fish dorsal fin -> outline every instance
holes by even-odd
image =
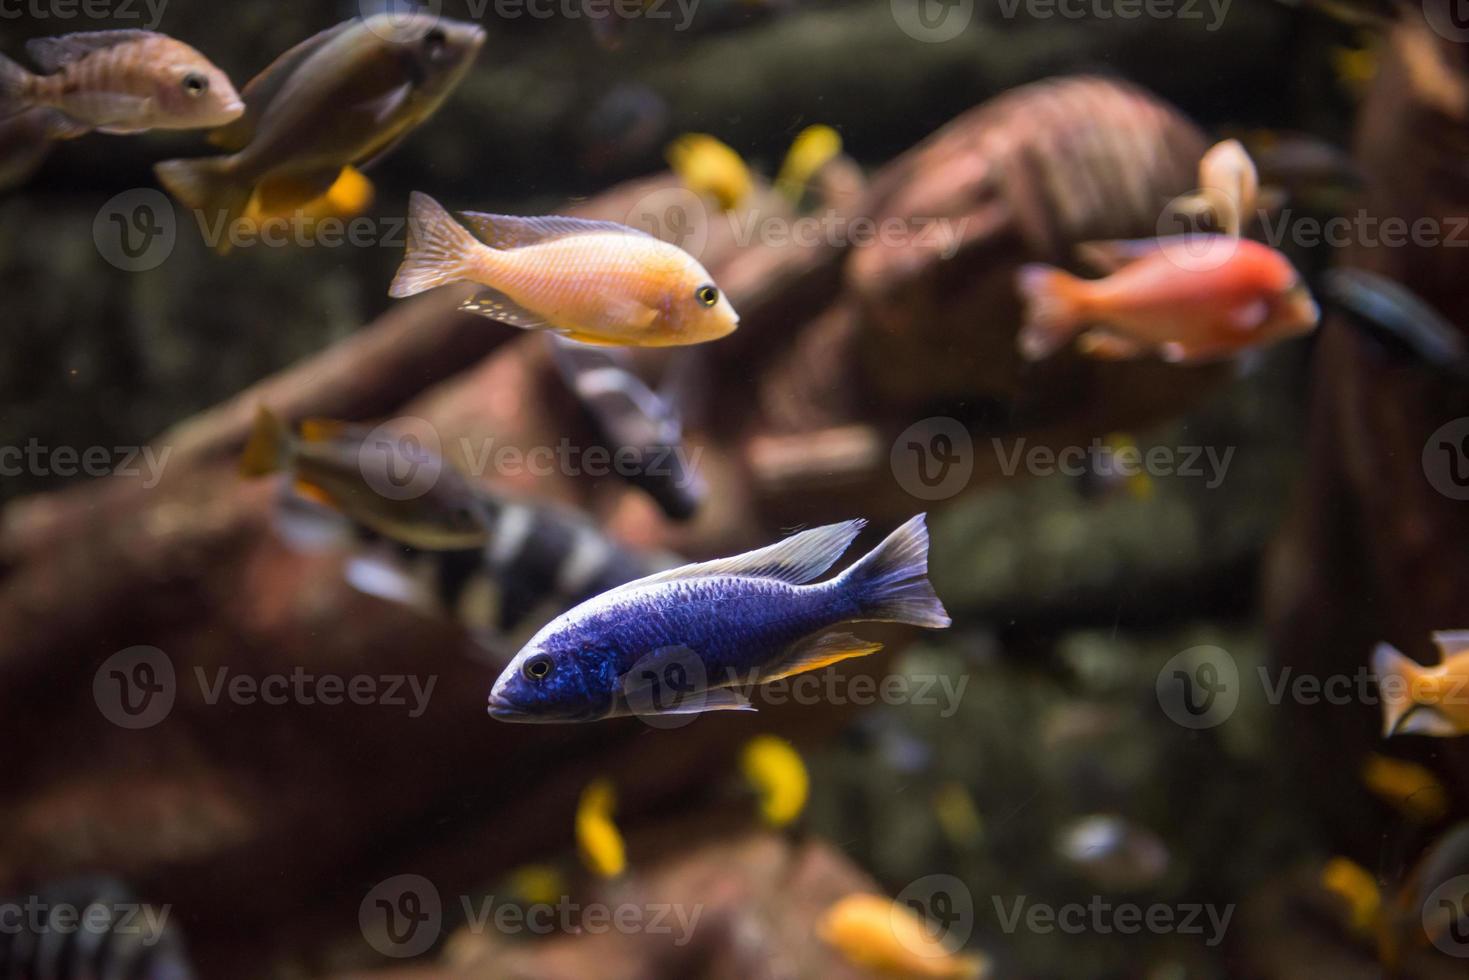
[[[845,660],[869,655],[881,649],[883,644],[863,640],[849,633],[828,633],[799,642],[784,657],[768,666],[760,675],[760,683],[767,683],[802,673],[823,668]]]
[[[646,232],[619,223],[555,215],[534,217],[525,217],[466,211],[459,214],[474,235],[492,248],[513,249],[576,235],[613,233],[651,238]]]
[[[729,575],[772,579],[794,585],[810,582],[828,570],[847,549],[865,525],[865,519],[854,519],[801,532],[772,545],[732,557],[685,565],[650,575],[618,587],[615,592],[677,580]]]
[[[211,131],[208,140],[211,144],[224,149],[239,150],[252,140],[260,116],[302,64],[326,44],[359,22],[354,19],[345,21],[322,31],[300,42],[278,56],[247,83],[240,93],[246,107],[245,112],[235,121]]]
[[[107,31],[75,33],[54,37],[32,39],[26,43],[27,54],[43,73],[52,73],[96,51],[126,43],[165,36],[155,32],[143,30],[114,30]]]
[[[1430,636],[1439,650],[1441,662],[1445,662],[1451,657],[1469,650],[1469,630],[1457,630],[1453,631],[1437,631]]]
[[[1432,706],[1419,705],[1411,708],[1393,734],[1414,734],[1435,737],[1453,737],[1462,734],[1455,725],[1436,708]]]
[[[548,322],[540,315],[517,303],[505,294],[493,289],[484,289],[460,303],[459,309],[524,329],[539,329],[549,326]]]
[[[1092,241],[1079,244],[1076,248],[1077,255],[1088,265],[1102,272],[1111,273],[1158,251],[1161,247],[1160,239],[1140,239],[1138,240]]]

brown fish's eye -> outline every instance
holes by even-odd
[[[195,97],[200,96],[208,90],[209,85],[207,77],[197,72],[192,72],[185,75],[182,80],[182,86],[186,93]]]
[[[550,656],[543,654],[528,659],[522,671],[528,680],[539,681],[545,679],[552,672],[554,664]]]
[[[696,290],[696,298],[701,305],[707,308],[712,308],[718,302],[719,296],[718,289],[712,285],[707,284],[700,287]]]

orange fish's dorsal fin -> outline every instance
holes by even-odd
[[[492,289],[484,289],[460,304],[459,309],[525,329],[537,329],[549,326],[548,322],[540,315],[522,306],[503,293]]]
[[[1469,630],[1455,630],[1453,631],[1436,631],[1431,636],[1433,641],[1439,650],[1441,663],[1458,654],[1469,651]]]
[[[1083,262],[1101,272],[1109,274],[1159,251],[1162,246],[1162,239],[1140,239],[1138,240],[1090,241],[1079,244],[1076,248],[1076,253]]]
[[[460,213],[460,217],[475,236],[490,247],[500,249],[513,249],[576,235],[595,234],[622,234],[653,238],[642,230],[614,222],[559,216],[524,217],[467,211]]]
[[[341,437],[348,427],[348,423],[330,419],[318,418],[309,418],[302,421],[299,426],[299,434],[302,442],[317,444],[329,442]]]
[[[144,30],[114,30],[76,33],[53,37],[32,39],[25,44],[28,55],[43,73],[52,73],[97,51],[131,42],[164,37],[160,33]]]
[[[797,644],[788,654],[761,673],[760,682],[765,683],[786,678],[802,673],[823,668],[845,660],[869,655],[881,649],[883,644],[863,640],[849,633],[829,633]]]

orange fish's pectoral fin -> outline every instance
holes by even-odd
[[[1431,634],[1431,639],[1439,650],[1441,662],[1447,661],[1450,657],[1469,651],[1469,630],[1456,630],[1452,631],[1437,631]]]
[[[319,171],[268,178],[258,186],[252,208],[267,216],[287,214],[302,208],[310,202],[326,194],[333,186],[341,173],[340,169],[328,169]]]
[[[43,133],[47,139],[60,141],[77,138],[93,131],[91,126],[67,115],[59,110],[52,109],[44,111],[43,122]]]
[[[1103,330],[1089,330],[1078,339],[1078,351],[1085,356],[1096,359],[1112,361],[1136,359],[1149,352],[1144,346],[1126,337]]]
[[[1139,239],[1135,240],[1091,241],[1080,243],[1076,248],[1076,254],[1084,262],[1098,271],[1110,274],[1134,262],[1156,253],[1162,246],[1162,239]]]
[[[829,633],[799,643],[783,658],[769,666],[760,676],[760,683],[767,683],[833,665],[845,660],[869,655],[881,649],[883,644],[863,640],[849,633]]]
[[[541,315],[521,305],[503,293],[492,289],[483,289],[460,304],[459,309],[502,322],[523,329],[545,329],[551,324]]]

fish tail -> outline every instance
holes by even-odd
[[[1043,359],[1063,347],[1084,324],[1084,309],[1082,301],[1083,280],[1052,266],[1035,263],[1022,266],[1017,275],[1017,285],[1025,305],[1024,322],[1017,338],[1020,351],[1025,360],[1035,361]]]
[[[166,160],[155,165],[155,174],[164,187],[187,208],[205,215],[210,219],[223,218],[222,223],[211,220],[200,225],[221,229],[215,249],[223,254],[229,251],[230,231],[246,212],[253,190],[250,186],[243,186],[233,173],[233,157],[221,156],[208,158]]]
[[[840,576],[841,586],[854,592],[860,609],[860,618],[865,620],[898,622],[931,628],[943,628],[950,625],[951,620],[928,580],[929,535],[925,522],[926,514],[919,514],[910,519],[894,531],[872,551],[860,559]]]
[[[11,117],[24,111],[35,104],[32,95],[32,87],[35,76],[18,63],[0,54],[0,119]]]
[[[1397,732],[1405,716],[1416,705],[1412,694],[1416,687],[1415,682],[1422,672],[1420,665],[1404,655],[1389,643],[1378,643],[1372,657],[1373,671],[1378,680],[1379,694],[1383,710],[1383,738],[1391,737]]]
[[[434,199],[415,190],[410,196],[406,255],[390,286],[389,295],[396,298],[411,296],[445,284],[465,279],[478,249],[483,246]]]
[[[240,460],[240,472],[246,476],[263,476],[283,469],[289,455],[290,435],[286,425],[264,405],[259,405],[253,426]]]

